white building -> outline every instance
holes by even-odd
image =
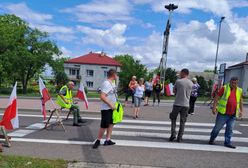
[[[244,95],[247,96],[248,96],[248,52],[246,56],[246,61],[239,63],[240,64],[233,65],[229,67],[225,71],[225,83],[231,82],[230,81],[231,77],[238,77],[239,81],[239,88],[240,86],[243,90]]]
[[[95,53],[91,52],[87,54],[76,58],[71,59],[65,62],[64,65],[65,72],[68,76],[70,80],[74,81],[78,86],[81,81],[85,87],[89,90],[96,90],[101,86],[102,82],[106,79],[108,70],[110,69],[114,69],[118,72],[120,72],[120,69],[121,65],[119,62],[108,56],[104,53]],[[118,85],[118,81],[117,79],[117,83]]]

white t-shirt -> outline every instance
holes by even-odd
[[[143,92],[144,94],[145,89],[144,85],[140,86],[139,84],[135,90],[135,92],[134,96],[140,98],[144,97],[143,96]]]
[[[105,93],[107,96],[108,101],[114,104],[115,104],[117,100],[116,95],[117,97],[117,89],[115,84],[108,80],[106,80],[106,82],[105,80],[101,86],[101,92]],[[101,105],[101,110],[108,110],[112,108],[110,107],[108,107],[110,106],[105,103],[103,101]]]

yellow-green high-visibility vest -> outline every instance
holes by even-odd
[[[217,109],[220,114],[226,114],[226,107],[228,99],[231,93],[231,89],[229,84],[225,85],[224,86],[224,92],[221,98],[219,99]],[[237,104],[236,111],[236,117],[239,117],[240,103],[241,98],[242,94],[242,89],[238,87],[236,89],[236,100]]]
[[[67,85],[64,85],[60,90],[60,92],[65,89],[66,89],[66,95],[64,97],[67,102],[68,103],[64,102],[64,101],[60,96],[59,94],[57,97],[57,101],[56,99],[57,104],[64,108],[70,109],[73,103],[72,91],[69,89]]]

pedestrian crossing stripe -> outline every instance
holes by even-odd
[[[169,133],[153,133],[145,132],[127,131],[119,131],[113,130],[112,135],[115,136],[121,136],[134,137],[138,137],[155,138],[167,139],[171,136],[170,135]],[[204,141],[208,142],[210,137],[210,135],[198,135],[184,134],[183,137],[183,139],[194,140]],[[241,142],[248,143],[248,138],[242,137],[232,137],[232,140],[236,142]],[[222,136],[218,136],[216,139],[216,141],[224,141],[224,137]]]
[[[204,151],[220,152],[239,153],[244,153],[248,154],[248,147],[243,147],[239,146],[238,145],[236,149],[232,149],[217,145],[199,144],[176,143],[166,142],[157,142],[143,141],[125,140],[121,140],[115,139],[117,140],[113,140],[116,142],[116,146],[133,147],[157,148],[160,149],[174,149],[183,150]],[[24,138],[12,138],[12,141],[17,142],[41,143],[48,144],[55,144],[76,145],[92,145],[93,143],[94,142],[82,141],[61,140],[36,139]]]
[[[171,127],[162,126],[160,127],[156,126],[152,126],[136,125],[126,125],[121,124],[113,126],[116,128],[127,129],[136,129],[149,130],[166,131],[170,131],[171,129]],[[212,129],[202,128],[185,128],[185,132],[196,132],[205,133],[209,133],[213,130]],[[237,130],[233,130],[233,133],[236,134],[243,134]],[[221,129],[220,133],[224,133],[226,131],[222,130]],[[177,130],[178,132],[178,127]]]

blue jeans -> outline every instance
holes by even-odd
[[[231,143],[231,138],[233,133],[233,129],[235,124],[235,121],[236,117],[235,116],[223,115],[218,113],[217,117],[216,118],[215,125],[211,133],[210,141],[214,141],[218,135],[220,131],[224,126],[226,124],[225,136],[225,140],[224,144],[226,145],[230,145]]]

